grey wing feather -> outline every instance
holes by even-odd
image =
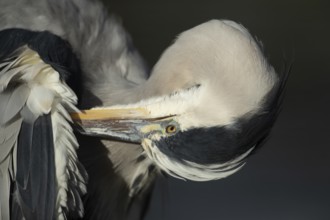
[[[20,119],[16,119],[6,125],[6,127],[2,126],[1,126],[0,130],[3,141],[4,142],[0,143],[0,164],[7,158],[9,154],[12,150],[15,143],[16,142],[20,127],[22,120]],[[0,101],[1,103],[1,99]]]
[[[34,124],[23,122],[18,140],[17,149],[17,159],[19,162],[17,165],[16,182],[15,180],[13,190],[12,209],[11,218],[19,220],[22,215],[27,219],[50,219],[54,218],[54,210],[56,199],[56,191],[55,170],[53,138],[51,120],[50,115],[48,115],[38,117]]]
[[[9,172],[9,168],[11,160],[10,157],[8,157],[3,161],[1,162],[0,167],[0,219],[9,219],[10,214],[9,209],[9,203],[10,197],[9,199],[10,190],[11,180]]]
[[[26,102],[30,92],[30,89],[25,85],[21,85],[12,91],[5,91],[4,94],[0,94],[9,96],[8,100],[1,104],[6,109],[0,109],[1,114],[2,113],[1,117],[0,124],[5,124],[11,119],[22,109]]]
[[[8,123],[5,129],[3,124],[0,124],[0,129],[2,140],[0,143],[0,219],[9,219],[10,213],[9,207],[10,201],[11,182],[14,176],[15,168],[13,164],[13,159],[14,149],[17,144],[17,139],[22,119],[15,119]],[[4,104],[3,100],[0,98],[0,103]]]

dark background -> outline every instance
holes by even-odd
[[[282,112],[273,130],[270,140],[257,154],[251,157],[245,167],[234,175],[222,180],[202,183],[186,182],[170,178],[158,181],[146,220],[235,220],[239,219],[252,220],[330,220],[330,116],[330,52],[330,8],[327,1],[313,0],[278,1],[252,0],[211,1],[193,0],[175,1],[171,0],[163,1],[118,1],[111,0],[106,2],[110,10],[122,18],[124,25],[132,37],[135,45],[152,68],[162,52],[180,32],[211,19],[230,19],[241,23],[263,42],[266,54],[274,67],[280,72],[283,62],[283,57],[294,58],[293,70],[289,80]]]

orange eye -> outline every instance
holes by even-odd
[[[168,125],[166,128],[166,132],[170,134],[177,132],[176,131],[176,126],[172,125]]]

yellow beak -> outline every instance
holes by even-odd
[[[142,139],[155,132],[163,134],[166,133],[166,128],[169,124],[177,126],[177,123],[173,120],[173,116],[168,116],[157,118],[152,118],[147,110],[143,108],[126,108],[122,109],[106,108],[94,108],[96,109],[85,110],[78,112],[71,113],[70,115],[79,132],[86,135],[95,136],[128,142],[141,143]]]
[[[83,110],[80,112],[75,112],[70,114],[72,119],[75,121],[94,120],[105,120],[122,119],[135,118],[133,119],[142,118],[146,118],[150,117],[148,112],[146,109],[142,108],[119,109],[105,108],[96,108],[94,109],[87,110]]]

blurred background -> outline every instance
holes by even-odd
[[[284,57],[294,61],[281,114],[266,145],[256,154],[250,158],[244,168],[234,175],[222,180],[202,183],[186,182],[171,178],[158,180],[146,220],[287,220],[330,220],[330,66],[330,24],[329,1],[313,0],[279,0],[275,1],[255,0],[251,1],[237,0],[207,0],[154,1],[104,0],[110,11],[121,18],[125,27],[131,35],[134,43],[151,68],[154,65],[165,48],[172,43],[175,37],[183,31],[211,19],[230,19],[242,24],[263,43],[266,55],[273,66],[280,72],[282,69]]]

